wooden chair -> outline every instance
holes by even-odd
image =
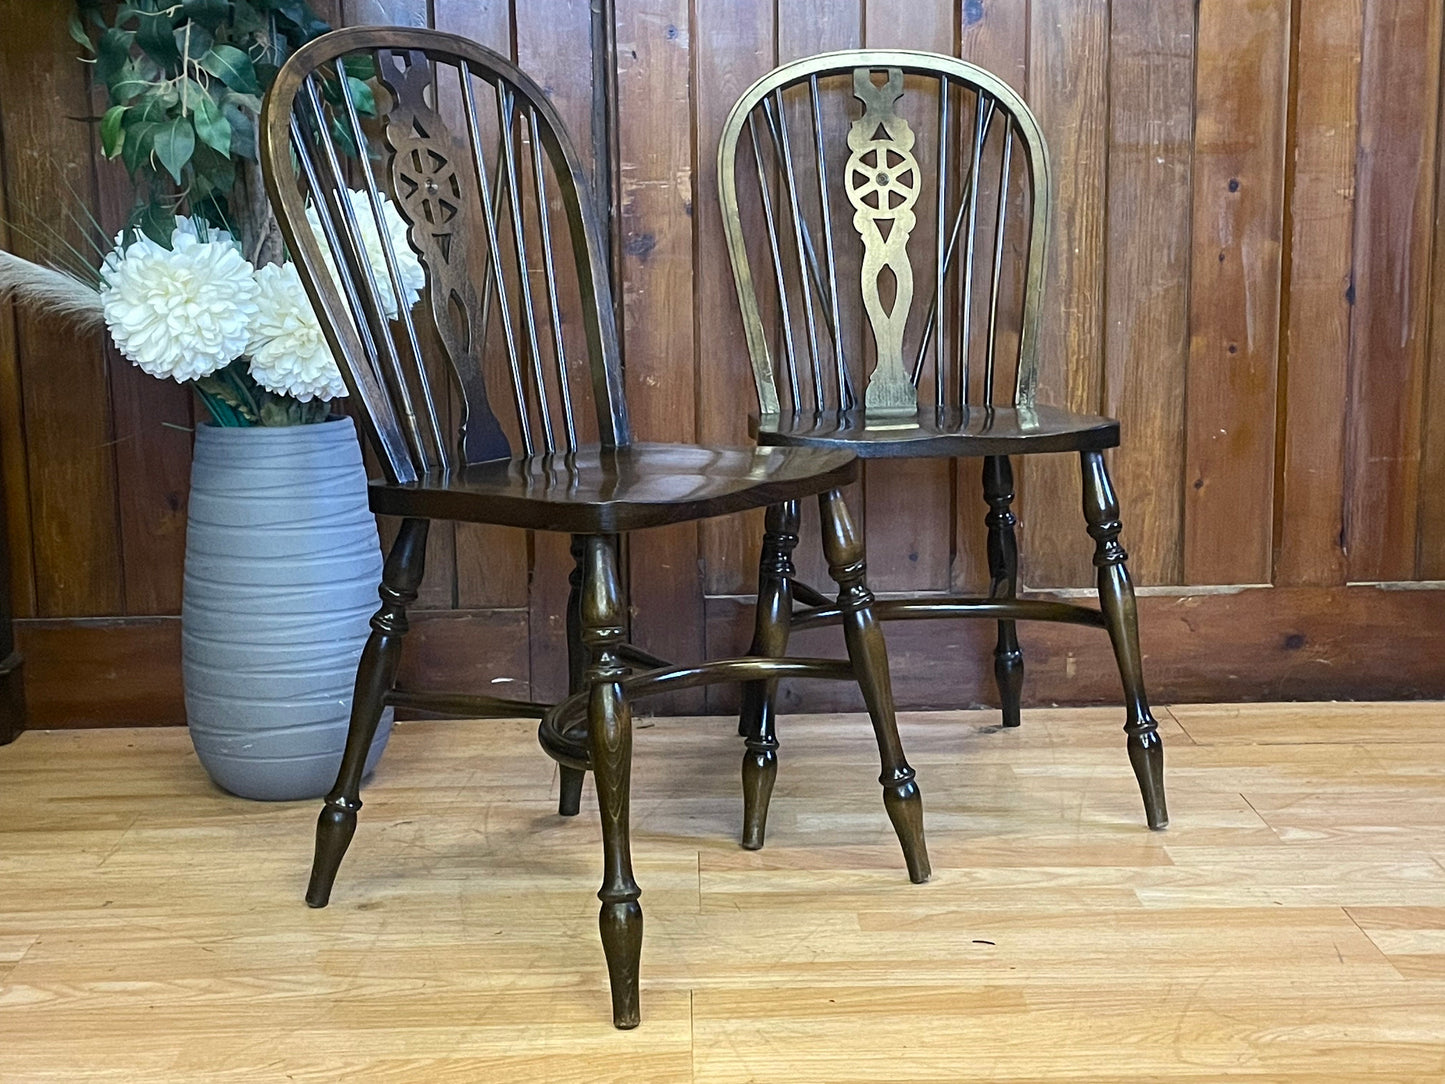
[[[359,666],[347,745],[337,782],[321,812],[307,903],[324,907],[355,827],[365,755],[387,704],[469,716],[541,718],[541,743],[563,765],[561,813],[576,814],[585,769],[595,772],[605,842],[600,927],[618,1028],[636,1026],[642,918],[629,850],[630,701],[647,693],[719,682],[797,675],[858,681],[876,728],[886,773],[885,801],[916,881],[928,876],[920,796],[897,739],[885,650],[864,577],[864,550],[837,489],[856,474],[852,452],[830,449],[730,449],[633,442],[631,438],[601,231],[577,155],[545,94],[507,59],[462,38],[426,30],[360,27],[327,34],[295,53],[279,74],[262,110],[262,160],[269,196],[384,475],[370,490],[373,511],[402,520],[384,568],[381,599]],[[791,501],[817,494],[851,660],[751,658],[675,667],[629,646],[618,562],[619,534]],[[429,521],[436,518],[571,533],[575,562],[567,620],[571,694],[560,706],[396,687],[399,651],[423,572]],[[406,301],[420,274],[426,279],[414,312]],[[399,211],[404,240],[386,227]]]
[[[919,52],[862,50],[815,56],[782,66],[759,80],[740,99],[725,122],[718,154],[720,206],[760,408],[749,426],[760,445],[854,450],[860,457],[981,458],[991,591],[983,598],[917,597],[876,603],[878,619],[989,618],[999,623],[994,668],[1005,726],[1018,726],[1023,667],[1015,621],[1032,619],[1103,627],[1110,635],[1125,694],[1127,747],[1151,829],[1167,826],[1162,745],[1144,693],[1134,596],[1120,540],[1119,508],[1102,453],[1120,442],[1115,420],[1037,404],[1038,335],[1050,210],[1048,153],[1038,124],[1021,98],[997,76],[956,58]],[[1011,456],[1070,451],[1081,456],[1084,522],[1092,539],[1101,609],[1019,597]],[[798,521],[796,504],[772,509],[763,546],[754,651],[764,655],[784,650],[790,631],[835,622],[840,614],[817,591],[789,579]],[[770,689],[746,703],[741,725],[751,748],[776,748]]]

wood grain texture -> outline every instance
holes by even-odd
[[[1301,5],[1297,27],[1290,165],[1288,289],[1283,300],[1287,310],[1280,403],[1274,582],[1284,585],[1336,585],[1347,579],[1344,527],[1346,431],[1350,412],[1349,389],[1355,218],[1355,156],[1360,84],[1360,48],[1364,0],[1332,0],[1324,4]]]
[[[691,9],[687,0],[654,3],[620,0],[617,5],[619,148],[620,169],[616,226],[622,252],[619,282],[623,350],[629,407],[636,440],[691,441],[696,439],[697,396],[693,272],[694,161],[691,127]],[[666,659],[695,660],[704,655],[697,523],[639,533],[628,541],[632,642]],[[703,694],[696,692],[670,696],[668,704],[702,706]]]
[[[13,628],[13,612],[9,574],[9,557],[5,527],[5,504],[0,499],[0,746],[14,740],[26,727],[26,714],[23,693],[23,659],[16,650]]]
[[[1268,583],[1272,552],[1274,435],[1283,205],[1284,144],[1291,5],[1288,0],[1203,0],[1198,10],[1190,316],[1190,351],[1187,381],[1186,462],[1183,527],[1183,570],[1186,583]]]
[[[776,62],[781,64],[813,54],[861,47],[864,42],[863,11],[859,0],[841,0],[821,6],[812,0],[776,0]],[[827,593],[831,591],[815,502],[805,500],[794,562],[801,580]],[[844,343],[852,349],[848,359],[857,379],[862,375],[866,318],[858,291],[840,290],[840,324],[844,329]],[[838,274],[840,282],[857,280],[861,270],[862,243],[853,248],[846,247],[839,253]],[[864,482],[860,480],[843,491],[856,524],[863,525],[866,533],[867,506],[864,497]],[[831,146],[846,145],[848,120],[835,119],[825,136]],[[842,192],[833,206],[834,223],[847,223],[852,209]],[[726,294],[728,306],[736,308],[735,293]]]
[[[1191,0],[1113,0],[1110,11],[1108,172],[1104,338],[1103,413],[1121,421],[1123,443],[1112,453],[1110,467],[1120,495],[1130,571],[1140,584],[1182,583],[1181,515],[1183,506],[1185,385],[1189,354],[1188,336],[1191,186],[1194,90],[1194,5]]]
[[[1421,457],[1417,548],[1418,558],[1417,577],[1445,578],[1445,485],[1439,484],[1445,477],[1445,424],[1435,420],[1445,414],[1445,147],[1437,140],[1436,153],[1437,163],[1428,350],[1423,442]],[[1440,116],[1445,118],[1445,72],[1442,73]]]
[[[596,161],[597,148],[593,144],[591,122],[593,102],[590,0],[562,0],[548,5],[515,4],[513,15],[518,65],[539,81],[561,114],[584,163]],[[533,698],[550,701],[562,699],[567,693],[566,606],[569,592],[568,579],[573,567],[569,536],[547,532],[532,533],[530,580],[518,576],[513,588],[524,597],[529,613],[529,653]],[[564,278],[561,305],[564,322],[580,319],[580,302],[571,279]],[[586,361],[580,356],[568,360],[577,369]],[[554,216],[562,213],[560,201],[555,199]]]
[[[1398,4],[1366,6],[1362,57],[1355,241],[1355,308],[1352,328],[1350,391],[1352,404],[1347,448],[1349,483],[1345,528],[1350,580],[1401,580],[1415,577],[1421,432],[1430,294],[1430,252],[1434,236],[1433,223],[1438,95],[1397,93],[1395,88],[1439,86],[1442,9],[1428,0],[1408,0]]]
[[[34,616],[36,606],[33,549],[33,529],[29,498],[29,475],[24,430],[24,411],[21,381],[21,359],[15,309],[10,303],[0,303],[0,471],[7,528],[8,558],[6,569],[14,614],[18,616]],[[5,184],[0,183],[0,245],[10,250],[15,242],[9,227],[10,215]],[[4,110],[0,110],[0,164],[4,161],[6,146]]]
[[[1445,679],[1438,664],[1438,616],[1445,604],[1445,590],[1398,590],[1356,585],[1336,588],[1259,588],[1226,593],[1143,593],[1138,599],[1145,672],[1153,699],[1175,701],[1335,698],[1340,699],[1445,697]],[[178,622],[171,618],[89,622],[21,620],[16,623],[17,646],[27,660],[24,682],[32,728],[183,724]],[[403,683],[512,696],[529,679],[528,611],[417,612],[402,660]],[[885,624],[895,695],[901,709],[926,709],[993,704],[995,696],[992,673],[993,623],[985,621],[910,621]],[[1121,690],[1107,639],[1095,630],[1021,622],[1020,637],[1028,656],[1024,704],[1119,704]],[[754,629],[751,597],[707,598],[707,638],[712,658],[745,653]],[[779,711],[854,710],[861,706],[843,682],[783,683]],[[792,648],[799,655],[841,657],[843,640],[835,628],[796,633]],[[718,685],[710,710],[726,713],[737,709],[736,689]],[[533,671],[538,689],[560,685],[562,675]],[[655,698],[641,704],[647,715],[659,711]]]
[[[426,571],[416,604],[417,610],[450,610],[458,606],[459,585],[465,583],[471,596],[485,593],[487,558],[479,554],[477,535],[500,542],[502,549],[516,545],[516,531],[509,538],[493,528],[460,525],[447,521],[434,523],[427,537]],[[432,25],[429,0],[341,0],[341,25],[387,25],[421,27]],[[496,4],[485,1],[467,6],[462,20],[473,24],[473,31],[483,28],[486,16],[495,12]],[[458,537],[469,532],[472,542],[468,549],[465,574],[459,562]],[[389,550],[397,525],[395,521],[382,524],[381,537],[383,552]],[[503,582],[515,582],[516,576],[496,577]],[[443,13],[449,15],[446,0],[442,0]],[[452,389],[448,384],[447,395],[450,404]],[[503,4],[502,17],[507,15]]]
[[[1039,402],[1091,414],[1099,413],[1102,393],[1106,179],[1109,113],[1109,12],[1107,0],[1032,0],[1030,7],[1029,102],[1049,143],[1054,175],[1054,217],[1046,268],[1046,299],[1040,335]],[[1018,471],[1022,582],[1037,587],[1084,586],[1092,582],[1091,550],[1078,515],[1079,474],[1075,461],[1061,456],[1022,459]]]
[[[913,591],[946,590],[951,583],[954,464],[945,460],[906,460],[897,462],[865,464],[863,480],[864,504],[871,512],[862,520],[867,549],[869,586],[878,591]],[[863,5],[863,46],[870,48],[915,48],[951,54],[957,46],[953,12],[947,6],[914,3],[909,0],[876,0]],[[936,142],[937,96],[910,95],[906,92],[898,107],[921,138],[915,148],[923,178],[934,176],[937,149],[925,150],[926,142]],[[914,248],[924,250],[934,233],[935,195],[930,185],[922,186],[926,194],[915,206]],[[922,285],[913,305],[915,327],[928,309]],[[933,397],[932,381],[921,382],[919,396],[925,404]],[[839,219],[839,229],[848,231],[847,219]],[[869,351],[869,368],[877,361]]]
[[[957,56],[1000,75],[1027,100],[1029,59],[1029,5],[997,0],[965,0],[959,5]],[[989,582],[984,519],[985,507],[976,463],[956,463],[954,485],[953,559],[950,581],[951,590],[965,594],[986,593]],[[968,149],[964,139],[955,159],[958,170],[967,169]],[[975,338],[986,340],[987,320],[979,320]],[[997,190],[986,187],[996,182],[987,178],[984,193]],[[1016,269],[1022,270],[1022,261],[1015,260]],[[991,197],[984,205],[993,206]]]
[[[931,46],[984,64],[1024,91],[1054,140],[1060,217],[1047,300],[1059,349],[1087,353],[1087,397],[1123,422],[1123,446],[1111,455],[1133,572],[1140,583],[1273,582],[1318,590],[1317,609],[1347,580],[1445,576],[1445,292],[1445,237],[1439,145],[1441,11],[1428,0],[1159,0],[1032,0],[675,2],[663,7],[622,2],[623,29],[646,25],[641,56],[621,55],[631,105],[629,206],[613,208],[629,239],[631,338],[646,336],[645,354],[627,359],[640,429],[699,440],[738,434],[753,393],[735,348],[736,305],[715,245],[714,128],[736,91],[771,63],[865,42]],[[156,420],[187,424],[186,396],[31,320],[19,327],[0,314],[0,450],[17,614],[86,617],[177,612],[187,437]],[[30,5],[0,0],[0,217],[12,217],[49,183],[54,164],[113,215],[124,187],[95,182],[94,134],[76,118],[95,112],[59,0]],[[339,22],[437,24],[493,43],[540,77],[590,162],[610,156],[591,144],[591,0],[326,0],[317,10]],[[529,613],[529,678],[540,691],[563,676],[560,624],[569,560],[566,538],[438,528],[423,600],[432,608]],[[913,480],[849,491],[854,519],[868,524],[875,585],[924,583],[966,592],[984,585],[977,467],[962,463],[944,494],[917,514],[896,504]],[[721,654],[726,642],[698,639],[703,598],[726,599],[753,589],[756,523],[742,516],[640,540],[633,562],[679,576],[677,597],[642,601],[641,625],[696,638],[676,651]],[[1026,583],[1088,581],[1072,464],[1062,461],[1020,484]],[[1369,607],[1343,607],[1334,634],[1378,661],[1387,631]],[[934,687],[952,695],[987,658],[945,636]],[[827,587],[811,501],[795,558],[803,578]],[[60,655],[41,664],[42,688],[65,672]],[[1230,652],[1196,661],[1227,676]],[[1061,377],[1064,356],[1048,352],[1043,372]],[[896,632],[926,648],[922,624]],[[844,317],[863,339],[861,311]]]
[[[791,723],[765,850],[739,850],[736,778],[714,766],[737,752],[730,719],[669,719],[636,728],[633,838],[650,931],[642,966],[643,1027],[624,1037],[611,1030],[593,894],[600,831],[590,787],[581,818],[554,817],[555,767],[537,750],[532,722],[401,723],[366,795],[366,813],[329,909],[301,905],[313,805],[242,803],[209,785],[178,730],[29,734],[0,752],[0,986],[6,994],[6,1050],[0,1081],[335,1081],[584,1082],[600,1079],[721,1083],[871,1084],[876,1081],[1128,1084],[1235,1079],[1286,1084],[1417,1084],[1440,1077],[1445,1018],[1441,965],[1445,909],[1445,754],[1437,704],[1197,707],[1159,714],[1170,748],[1177,819],[1166,834],[1143,831],[1110,711],[1027,711],[1021,731],[997,732],[992,711],[905,716],[900,727],[927,794],[933,882],[909,886],[875,791],[876,751],[862,716],[800,717]]]
[[[110,398],[100,333],[78,335],[30,312],[21,312],[17,323],[33,540],[37,615],[52,616],[123,613],[124,601]],[[70,4],[57,0],[29,3],[7,0],[0,8],[0,101],[5,102],[5,177],[9,214],[50,225],[76,246],[84,242],[64,212],[77,198],[93,206],[96,198],[90,132],[83,120],[90,112],[86,70],[73,56],[77,48],[65,29]],[[13,237],[18,256],[45,259],[33,242]]]
[[[462,609],[526,608],[528,601],[530,543],[526,533],[487,525],[455,524],[455,595],[444,607],[455,606]],[[515,28],[508,0],[435,0],[431,3],[431,26],[467,37],[514,59]],[[560,36],[577,14],[559,10],[552,12],[551,25]],[[547,71],[539,68],[530,72],[545,84]],[[573,131],[587,131],[571,117]],[[426,5],[422,3],[419,18],[424,18]],[[586,22],[584,17],[580,25],[585,38]],[[545,46],[545,36],[536,45]],[[437,522],[432,530],[443,527]]]
[[[409,615],[412,627],[405,640],[397,682],[399,688],[474,693],[509,699],[532,699],[528,645],[529,616],[526,610],[460,610],[440,613],[421,612]]]
[[[1144,672],[1151,700],[1181,702],[1326,698],[1379,699],[1445,697],[1445,678],[1438,661],[1438,607],[1445,605],[1445,591],[1434,589],[1397,590],[1357,585],[1337,588],[1258,588],[1216,593],[1193,593],[1187,588],[1143,592],[1137,597]],[[893,621],[884,625],[899,708],[978,706],[996,703],[992,677],[993,623],[985,620]],[[1027,665],[1023,704],[1122,704],[1118,673],[1107,638],[1095,630],[1033,622],[1018,623]],[[751,609],[742,599],[708,599],[709,641],[719,655],[742,653],[752,632]],[[858,709],[854,691],[841,683],[783,682],[778,703],[780,712]],[[837,655],[840,644],[835,628],[795,632],[789,649],[801,655]],[[715,702],[720,712],[736,703],[719,695]]]
[[[178,613],[181,603],[192,436],[194,392],[172,381],[154,379],[124,358],[106,336],[103,346],[110,393],[124,595],[122,612],[128,615],[157,615]],[[120,163],[106,161],[100,152],[98,127],[92,126],[90,152],[93,157],[97,203],[94,212],[109,237],[117,235],[125,224],[135,201],[133,187]],[[110,103],[105,88],[90,86],[92,115],[102,115]]]
[[[749,442],[746,415],[757,408],[754,396],[747,393],[752,377],[738,306],[730,301],[733,288],[719,210],[715,159],[725,117],[750,84],[774,66],[777,35],[773,7],[748,0],[715,0],[694,5],[694,35],[703,46],[693,50],[696,178],[694,299],[697,388],[697,438],[704,443],[743,445]],[[759,547],[762,539],[762,516],[754,514],[704,522],[700,527],[704,594],[738,594],[756,591]]]
[[[28,729],[107,725],[119,726],[184,724],[185,716],[181,676],[180,619],[172,617],[78,621],[21,620],[15,624],[16,646],[25,658],[24,679],[28,710]]]
[[[341,25],[394,25],[420,27],[429,25],[429,0],[340,0]],[[482,0],[477,6],[490,7],[486,0]]]

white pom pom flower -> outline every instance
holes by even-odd
[[[255,274],[259,313],[252,325],[252,336],[246,352],[250,355],[250,375],[263,387],[275,393],[293,396],[303,403],[316,398],[324,401],[347,395],[341,375],[293,264],[271,265],[261,267]]]
[[[375,215],[368,195],[362,190],[351,190],[348,194],[355,219],[359,228],[384,311],[388,318],[396,319],[399,314],[396,297]],[[426,272],[407,239],[408,226],[393,202],[383,194],[380,198],[382,215],[395,257],[404,301],[408,310],[417,302],[420,291],[426,284]],[[308,205],[306,214],[333,282],[341,290],[337,268],[315,205]]]
[[[101,298],[106,324],[121,354],[150,375],[185,382],[208,376],[244,353],[249,342],[251,325],[257,314],[254,270],[228,235],[222,237],[180,220],[169,250],[142,236],[122,250],[118,247],[103,263]]]

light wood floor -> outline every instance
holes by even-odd
[[[934,881],[910,886],[880,804],[871,736],[862,717],[787,718],[768,849],[755,855],[736,848],[738,743],[730,719],[643,721],[637,736],[634,843],[646,917],[642,1028],[625,1034],[611,1029],[593,894],[601,873],[594,805],[571,821],[553,815],[556,780],[527,723],[417,723],[398,726],[329,910],[302,905],[315,803],[257,805],[229,797],[207,784],[181,731],[30,733],[0,752],[0,1081],[659,1081],[750,1082],[1263,1080],[1314,1084],[1445,1079],[1445,705],[1310,705],[1161,709],[1174,826],[1154,835],[1145,829],[1115,710],[1028,711],[1020,731],[999,732],[989,712],[905,716],[904,736],[924,790]]]

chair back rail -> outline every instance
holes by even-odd
[[[327,34],[303,47],[278,77],[263,107],[261,150],[267,185],[287,245],[389,481],[403,484],[464,465],[513,457],[572,453],[590,438],[609,448],[627,445],[630,437],[601,231],[577,154],[545,93],[506,58],[464,38],[425,29],[356,27]]]
[[[726,236],[761,413],[864,409],[867,417],[913,416],[924,398],[937,407],[1032,405],[1037,379],[1037,343],[1049,217],[1049,159],[1039,126],[1020,96],[991,72],[952,57],[904,50],[852,50],[806,58],[779,68],[752,85],[725,121],[718,154],[719,187]]]

